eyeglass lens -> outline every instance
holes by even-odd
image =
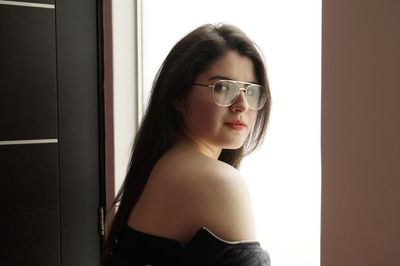
[[[233,81],[219,81],[215,83],[213,90],[213,96],[215,103],[224,106],[228,106],[233,104],[236,100],[240,93],[240,85]],[[266,99],[265,90],[261,85],[252,84],[246,87],[246,97],[249,107],[254,110],[260,110],[264,106]]]

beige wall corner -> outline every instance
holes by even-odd
[[[394,266],[400,265],[400,191],[400,11],[400,1],[382,0],[323,0],[322,88],[322,239],[321,254],[322,266],[348,265],[353,266]]]

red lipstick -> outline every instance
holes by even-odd
[[[234,130],[240,130],[244,128],[245,126],[246,128],[246,123],[245,125],[242,121],[238,120],[234,120],[226,122],[223,124]]]

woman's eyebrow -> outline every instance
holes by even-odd
[[[213,76],[209,78],[210,82],[212,80],[235,80],[229,77],[217,75],[215,76]],[[248,83],[257,84],[257,82],[253,81],[249,82],[245,82]]]
[[[209,78],[210,82],[212,80],[233,80],[232,78],[224,76],[216,75],[217,76],[213,76]]]

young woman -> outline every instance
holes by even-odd
[[[257,147],[262,141],[268,121],[270,106],[270,97],[264,63],[256,47],[242,31],[232,25],[204,25],[191,32],[175,45],[163,63],[155,79],[149,105],[134,143],[130,165],[125,181],[115,201],[118,206],[108,237],[105,250],[105,264],[110,266],[139,265],[269,265],[269,257],[257,241],[250,199],[245,182],[237,169],[243,157]]]

